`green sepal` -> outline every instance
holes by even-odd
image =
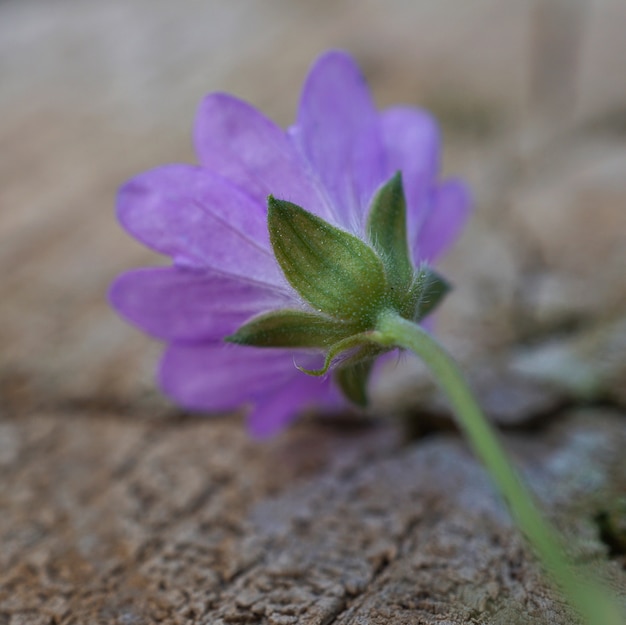
[[[283,309],[257,316],[242,326],[233,334],[225,338],[225,341],[238,344],[261,347],[290,347],[319,348],[328,347],[358,332],[353,325],[342,321],[331,319],[320,314],[297,310]]]
[[[383,263],[374,250],[359,238],[335,227],[297,205],[270,196],[268,202],[268,227],[274,254],[283,271],[286,278],[299,294],[317,310],[334,317],[358,323],[362,329],[371,325],[381,307],[387,291],[387,283]]]
[[[372,202],[367,223],[367,230],[369,239],[383,261],[387,274],[390,286],[397,300],[401,302],[405,299],[413,279],[413,267],[408,244],[406,218],[406,203],[401,173],[397,172],[389,181],[382,185],[376,193]]]
[[[367,382],[375,360],[370,358],[354,364],[342,366],[335,372],[334,379],[344,396],[350,401],[359,406],[364,407],[368,405]]]
[[[368,331],[353,335],[339,341],[330,347],[326,355],[322,368],[318,369],[308,369],[295,365],[299,370],[305,374],[317,377],[325,375],[333,363],[334,365],[343,354],[345,357],[339,361],[343,364],[355,364],[370,357],[371,348],[375,348],[376,353],[380,351],[377,341],[379,332],[375,331]]]
[[[412,321],[420,321],[433,311],[439,304],[451,289],[451,285],[440,275],[428,266],[422,266],[415,275],[414,281],[411,287],[411,301],[413,310]]]

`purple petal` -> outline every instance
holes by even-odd
[[[436,334],[435,333],[435,329],[437,325],[437,320],[436,309],[431,311],[428,316],[420,321],[420,326],[427,332],[432,335]]]
[[[253,315],[293,304],[287,294],[265,285],[225,276],[211,271],[198,271],[173,267],[169,268],[140,269],[126,273],[119,277],[110,290],[110,301],[119,313],[148,333],[165,340],[219,340],[233,332]]]
[[[277,284],[284,282],[272,254],[267,231],[265,206],[256,202],[224,179],[201,168],[185,165],[169,165],[154,169],[132,179],[121,188],[118,198],[118,217],[125,228],[135,237],[157,251],[173,257],[176,263],[201,268],[212,267],[223,272]]]
[[[331,384],[330,380],[309,376],[298,372],[298,375],[289,380],[282,388],[276,390],[265,399],[258,402],[248,416],[248,429],[255,438],[266,438],[276,434],[294,420],[303,410],[315,404],[319,404],[322,399],[329,394]]]
[[[387,160],[382,139],[382,125],[379,117],[375,123],[363,132],[356,138],[353,150],[352,166],[355,195],[359,217],[353,225],[352,230],[363,237],[366,232],[358,227],[365,224],[367,213],[372,201],[374,194],[382,184],[392,176],[385,176]]]
[[[269,394],[286,384],[292,377],[304,375],[295,368],[293,350],[262,349],[221,343],[189,344],[173,343],[167,349],[161,362],[160,383],[164,392],[180,405],[193,410],[226,411]]]
[[[198,156],[204,166],[226,178],[255,198],[260,203],[265,204],[270,194],[280,199],[291,201],[322,217],[329,217],[329,210],[300,155],[282,129],[247,103],[225,94],[210,94],[202,101],[197,115],[194,132],[194,139]]]
[[[470,213],[471,207],[471,196],[469,190],[463,181],[456,179],[450,179],[441,184],[433,193],[432,207],[421,226],[414,249],[414,257],[422,261],[434,262],[451,246],[460,234]]]
[[[395,107],[385,111],[381,116],[387,163],[386,180],[398,171],[402,172],[403,182],[407,203],[407,226],[409,241],[414,241],[429,207],[429,192],[438,174],[439,166],[439,148],[440,139],[437,124],[431,115],[422,110],[408,107]]]
[[[292,130],[293,139],[299,146],[326,189],[337,213],[338,224],[352,229],[363,220],[363,208],[360,204],[361,198],[380,184],[382,172],[382,147],[378,130],[378,117],[370,94],[364,79],[353,59],[345,53],[336,51],[325,54],[315,63],[308,76],[303,89],[296,125]]]

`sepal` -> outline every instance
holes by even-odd
[[[309,375],[318,377],[325,375],[332,366],[347,365],[356,364],[372,358],[381,353],[381,349],[378,340],[380,332],[372,330],[350,336],[338,342],[331,346],[326,354],[323,366],[319,369],[307,369],[296,365],[299,370]]]
[[[451,289],[451,285],[443,277],[428,266],[422,266],[416,274],[411,289],[411,299],[413,311],[412,320],[417,322],[422,320],[438,306]]]
[[[339,319],[356,322],[363,328],[371,325],[387,293],[387,281],[382,261],[373,249],[357,237],[333,226],[315,215],[292,203],[270,197],[268,201],[268,225],[271,242],[275,256],[283,271],[286,278],[299,294],[318,311]]]
[[[397,172],[390,180],[381,186],[375,195],[370,208],[367,225],[367,230],[369,239],[381,258],[386,270],[389,284],[398,302],[402,301],[411,285],[413,278],[413,267],[409,251],[406,222],[406,203],[401,173]]]
[[[338,368],[334,375],[334,380],[346,398],[353,403],[364,408],[368,404],[367,383],[370,373],[374,363],[374,359],[367,359],[357,363],[345,365]]]
[[[262,347],[289,347],[312,348],[326,348],[358,332],[356,328],[351,324],[315,313],[297,310],[283,309],[257,316],[242,326],[233,334],[224,338],[228,342],[244,345]]]

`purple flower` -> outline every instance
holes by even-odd
[[[308,405],[333,409],[344,401],[330,379],[304,376],[293,364],[308,367],[319,365],[319,351],[276,348],[268,349],[225,343],[224,339],[257,314],[285,308],[311,309],[286,280],[274,256],[267,227],[267,196],[295,203],[333,225],[365,239],[367,210],[377,189],[398,171],[402,173],[407,205],[407,232],[413,264],[434,263],[458,236],[470,209],[466,187],[458,180],[438,181],[440,139],[435,121],[429,114],[415,108],[395,107],[377,113],[366,84],[353,60],[343,52],[328,52],[315,63],[306,80],[295,125],[286,132],[249,105],[227,94],[209,94],[200,105],[193,134],[200,165],[164,165],[135,177],[120,189],[117,216],[128,232],[149,247],[173,258],[173,266],[133,270],[119,277],[110,292],[111,303],[127,320],[168,343],[160,368],[160,386],[174,401],[192,410],[225,411],[249,402],[249,425],[253,434],[266,437],[280,429]]]

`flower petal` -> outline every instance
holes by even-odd
[[[471,210],[471,196],[469,190],[463,181],[456,179],[451,179],[442,183],[432,194],[432,207],[422,224],[414,248],[414,257],[431,263],[437,260],[454,242],[460,234],[464,227]]]
[[[193,410],[220,411],[230,410],[271,393],[285,384],[293,377],[304,375],[295,368],[294,358],[299,355],[292,350],[274,349],[264,349],[220,343],[209,343],[193,344],[173,343],[167,349],[162,359],[159,378],[163,391],[180,405]]]
[[[394,107],[382,112],[381,118],[386,157],[386,165],[385,180],[400,170],[403,176],[403,182],[407,204],[407,228],[409,241],[412,246],[430,205],[429,192],[437,177],[439,166],[439,147],[440,139],[438,127],[433,117],[423,110],[407,107]]]
[[[269,195],[298,204],[323,217],[329,217],[329,210],[313,179],[309,176],[306,166],[300,155],[282,129],[247,103],[229,95],[216,93],[207,95],[200,106],[195,123],[194,138],[197,153],[202,165],[228,179],[264,205]]]
[[[376,121],[366,129],[356,138],[352,156],[352,168],[358,217],[355,232],[362,236],[365,236],[365,229],[361,227],[365,225],[368,210],[376,192],[382,184],[388,181],[391,176],[386,176],[387,164],[387,159],[384,148],[381,119],[378,115]]]
[[[330,394],[330,379],[312,377],[298,372],[298,374],[288,381],[282,388],[278,389],[256,404],[248,416],[248,429],[255,438],[266,438],[276,434],[301,414],[303,409],[322,403],[324,398]]]
[[[286,293],[261,284],[218,274],[209,270],[200,271],[170,267],[134,270],[120,276],[113,285],[109,295],[112,305],[127,319],[152,335],[165,340],[219,340],[231,333],[255,314],[294,304]]]
[[[359,203],[369,190],[369,195],[382,181],[382,146],[378,132],[379,119],[366,83],[358,67],[350,56],[342,52],[334,51],[322,56],[311,69],[304,86],[295,127],[291,129],[293,139],[299,146],[326,189],[337,213],[338,224],[354,231],[363,221],[364,207]]]
[[[132,179],[121,188],[118,198],[118,217],[125,228],[135,237],[157,251],[173,257],[176,263],[199,268],[213,267],[223,272],[278,284],[283,283],[278,266],[272,256],[266,222],[266,208],[224,179],[199,167],[184,165],[168,165],[151,170]]]

